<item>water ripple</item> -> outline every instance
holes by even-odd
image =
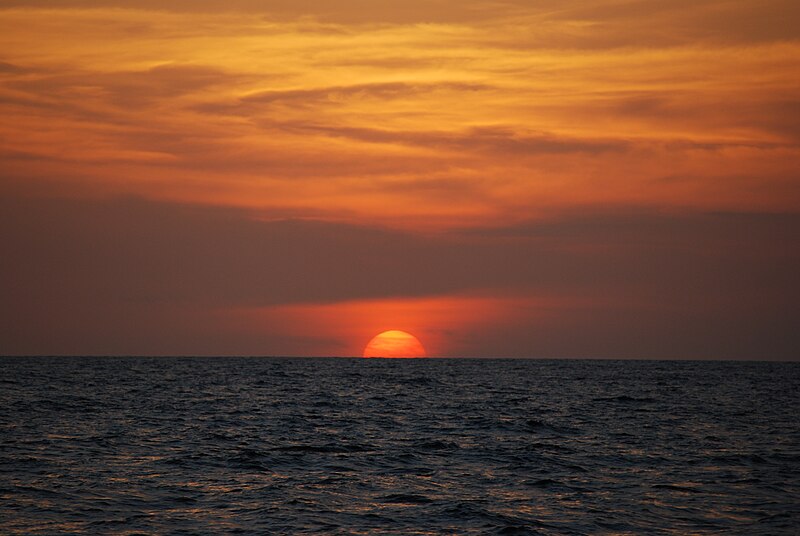
[[[764,363],[481,360],[412,360],[197,358],[1,358],[0,363],[0,534],[193,534],[197,533],[274,534],[795,534],[800,521],[800,364]]]

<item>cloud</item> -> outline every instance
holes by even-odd
[[[721,0],[700,3],[683,0],[633,0],[621,2],[573,2],[573,7],[565,9],[559,14],[564,18],[592,21],[602,25],[602,29],[608,34],[616,37],[618,44],[623,44],[627,35],[628,44],[646,45],[656,42],[672,44],[699,42],[749,43],[756,42],[794,40],[798,38],[797,28],[790,22],[800,17],[800,10],[796,2],[789,0],[768,0],[760,2],[748,2]]]
[[[384,24],[444,23],[477,24],[500,19],[507,26],[529,24],[527,39],[537,46],[595,48],[599,46],[644,46],[710,42],[744,43],[793,40],[798,38],[795,22],[800,15],[796,1],[788,0],[733,1],[719,0],[696,2],[684,0],[631,0],[612,2],[605,0],[547,0],[534,3],[524,0],[485,1],[481,0],[444,1],[416,0],[373,2],[365,0],[346,0],[333,3],[323,0],[306,1],[300,4],[290,0],[272,0],[267,3],[256,0],[173,0],[167,3],[151,0],[2,0],[0,8],[83,10],[131,9],[179,14],[237,14],[258,15],[281,21],[307,19],[347,25]]]
[[[486,151],[491,153],[524,155],[544,153],[549,154],[560,154],[577,152],[590,153],[625,150],[629,144],[626,140],[578,139],[560,138],[551,134],[531,134],[517,131],[510,127],[499,126],[475,127],[464,132],[426,131],[394,131],[370,128],[340,127],[331,127],[309,124],[282,124],[278,127],[291,131],[322,133],[334,137],[342,137],[372,143],[393,143],[454,151]]]
[[[143,71],[117,71],[113,72],[71,71],[57,72],[50,74],[40,72],[36,78],[25,78],[7,83],[7,87],[30,96],[31,101],[58,103],[59,106],[78,104],[77,97],[81,96],[84,103],[89,99],[106,101],[121,108],[142,107],[175,100],[188,94],[200,92],[211,87],[226,84],[235,84],[240,77],[209,66],[163,64]],[[91,92],[77,93],[91,87]]]
[[[260,15],[279,20],[305,18],[346,24],[403,23],[459,22],[476,21],[493,16],[499,10],[507,10],[515,3],[525,5],[519,0],[512,2],[488,2],[471,0],[454,6],[450,1],[432,0],[390,0],[378,4],[365,0],[342,0],[334,5],[325,0],[310,0],[300,4],[291,0],[271,0],[267,3],[257,0],[172,0],[168,3],[151,0],[138,0],[134,3],[121,0],[2,0],[0,8],[19,8],[102,9],[117,8],[165,11],[182,14],[189,13],[200,14],[239,13]]]
[[[11,73],[13,74],[25,72],[26,70],[21,67],[8,62],[0,61],[0,74]]]
[[[658,356],[667,330],[674,334],[669,347],[697,357],[704,351],[731,350],[723,335],[726,328],[747,329],[752,341],[735,354],[740,357],[764,345],[787,357],[797,342],[792,330],[783,330],[788,318],[796,318],[800,287],[796,282],[800,259],[793,246],[800,237],[800,218],[795,214],[665,214],[631,211],[573,215],[504,228],[479,228],[466,232],[427,236],[385,229],[317,221],[253,219],[248,213],[234,210],[123,199],[104,202],[7,198],[2,202],[0,245],[7,254],[0,265],[4,352],[52,351],[59,346],[41,345],[50,335],[92,341],[97,329],[117,334],[105,340],[118,354],[136,350],[126,342],[141,330],[151,349],[168,340],[167,348],[196,348],[188,343],[194,330],[219,330],[217,341],[232,340],[237,336],[219,315],[225,312],[305,304],[312,319],[315,306],[365,300],[390,300],[444,296],[514,296],[531,305],[503,312],[503,325],[486,325],[484,335],[508,352],[523,356],[525,345],[504,343],[502,337],[534,344],[525,332],[549,329],[561,337],[547,336],[549,348],[557,349],[557,340],[574,349],[573,331],[583,333],[587,353],[593,340],[628,356],[634,349]],[[631,346],[622,337],[614,347],[603,332],[611,317],[617,319],[612,333],[634,337],[644,321],[656,335]],[[699,346],[695,322],[716,326]],[[166,328],[158,331],[153,319],[179,324],[172,336]],[[560,305],[550,310],[543,300]],[[659,320],[671,327],[657,330]],[[475,348],[488,348],[488,338]]]
[[[249,95],[240,100],[244,103],[253,103],[257,104],[281,102],[304,104],[334,103],[343,100],[368,98],[382,100],[389,100],[401,97],[412,96],[422,93],[429,93],[433,91],[453,91],[457,92],[472,91],[480,91],[492,89],[491,85],[473,83],[443,81],[435,83],[415,84],[403,82],[360,84],[345,86],[338,86],[296,90],[270,91]]]
[[[102,193],[275,210],[314,216],[326,211],[353,222],[428,226],[519,221],[558,205],[646,204],[712,210],[789,210],[797,204],[791,169],[797,168],[797,39],[732,41],[694,38],[709,14],[737,18],[733,3],[597,2],[585,0],[564,2],[461,3],[455,11],[449,2],[371,7],[359,2],[340,4],[341,19],[328,20],[329,4],[272,3],[270,14],[254,3],[171,3],[166,9],[151,3],[64,3],[0,9],[7,31],[0,38],[5,68],[0,81],[4,181],[70,183],[77,195]],[[775,13],[784,3],[743,3],[744,12]]]
[[[536,49],[541,48],[594,50],[683,47],[688,46],[729,46],[798,41],[798,31],[794,22],[800,14],[797,4],[791,0],[740,1],[722,0],[695,2],[684,0],[627,0],[623,1],[592,0],[538,1],[534,6],[520,1],[507,18],[499,18],[506,29],[515,28],[520,32],[513,34],[513,42],[519,49]],[[497,47],[512,41],[507,33],[493,42]]]

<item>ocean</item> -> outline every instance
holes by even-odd
[[[485,359],[192,358],[6,358],[0,358],[0,533],[5,534],[508,534],[585,535],[610,534],[800,534],[800,363]]]

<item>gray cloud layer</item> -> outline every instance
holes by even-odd
[[[484,228],[430,237],[375,228],[311,221],[260,221],[234,210],[121,199],[103,202],[5,198],[0,203],[0,292],[0,353],[189,353],[200,348],[237,353],[270,353],[270,345],[285,344],[275,338],[244,337],[210,324],[209,313],[218,309],[297,303],[319,303],[366,298],[425,296],[490,291],[504,295],[564,297],[566,304],[578,297],[588,305],[566,306],[554,316],[538,320],[522,310],[511,324],[463,334],[463,342],[479,355],[531,355],[548,356],[797,358],[800,291],[796,275],[800,270],[800,215],[735,213],[668,215],[639,211],[585,214],[503,228]]]

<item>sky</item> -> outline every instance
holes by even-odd
[[[798,360],[800,354],[800,3],[793,0],[340,0],[0,0],[0,312],[0,355],[235,355],[358,356],[375,333],[396,328],[417,335],[430,356]]]

